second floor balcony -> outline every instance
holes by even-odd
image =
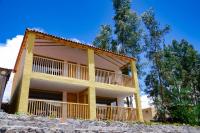
[[[73,78],[81,80],[87,80],[89,79],[88,74],[88,67],[85,65],[77,64],[76,62],[72,62],[68,61],[68,62],[61,60],[54,59],[52,58],[35,55],[33,57],[33,64],[32,71],[42,73],[49,74],[57,76],[63,76],[71,78]],[[132,78],[131,76],[118,73],[117,73],[113,71],[105,70],[100,68],[96,68],[95,71],[95,81],[97,82],[109,84],[125,86],[126,87],[132,87]]]

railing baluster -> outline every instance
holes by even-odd
[[[28,112],[31,114],[35,115],[39,115],[49,117],[54,116],[52,117],[61,118],[62,116],[62,105],[65,104],[66,104],[67,108],[67,112],[63,112],[66,113],[67,113],[67,117],[70,118],[77,118],[88,119],[88,104],[72,103],[62,102],[49,100],[33,99],[29,99],[28,108]]]
[[[132,87],[132,77],[127,75],[122,74],[118,74],[115,72],[108,71],[100,69],[96,69],[95,72],[95,81],[98,82],[105,83],[109,84],[120,85],[128,87]]]
[[[97,119],[100,120],[110,120],[125,121],[132,121],[136,120],[136,113],[134,109],[129,107],[125,107],[109,106],[101,105],[97,105],[96,111]]]

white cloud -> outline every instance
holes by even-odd
[[[141,99],[142,108],[147,108],[153,106],[151,105],[152,101],[151,99],[146,96],[148,95],[143,95],[142,94]]]
[[[70,38],[69,40],[79,43],[87,44],[88,45],[92,45],[92,44],[82,41],[76,38]]]
[[[31,28],[29,29],[41,32],[45,32],[46,31],[42,28],[38,27],[33,27],[35,28]]]
[[[0,43],[0,67],[2,67],[12,69],[14,68],[15,63],[19,50],[21,44],[23,39],[23,35],[17,35],[17,36],[10,39],[8,39],[7,38],[6,43]],[[11,88],[12,86],[12,82],[14,75],[15,74],[11,74],[11,75],[6,87],[3,99],[4,103],[6,100],[7,102],[9,98],[10,99]]]
[[[79,43],[80,43],[82,42],[78,39],[76,38],[72,38],[69,40]]]
[[[0,46],[0,67],[3,67],[13,69],[17,56],[21,43],[23,39],[23,36],[21,35],[17,35],[17,36],[11,39],[8,39],[5,44],[1,43]]]

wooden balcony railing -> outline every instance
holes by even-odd
[[[62,61],[57,60],[48,58],[46,58],[38,56],[34,56],[33,59],[33,64],[32,71],[35,72],[39,72],[53,75],[60,76],[67,76],[67,77],[79,79],[84,80],[88,80],[88,67],[81,65],[79,65]]]
[[[42,116],[46,117],[61,118],[62,118],[64,114],[67,118],[82,119],[89,119],[89,111],[88,104],[72,103],[56,101],[49,100],[33,99],[29,99],[28,106],[28,113],[32,115]]]
[[[121,121],[135,121],[136,119],[136,112],[134,108],[126,107],[110,106],[101,105],[97,105],[96,111],[97,119],[100,120],[106,120]]]
[[[104,70],[100,69],[96,69],[95,72],[95,77],[96,82],[98,82],[110,84],[119,85],[128,87],[132,87],[132,77],[127,75],[122,74],[118,74],[114,72]]]
[[[33,72],[37,72],[49,74],[59,76],[64,76],[68,77],[73,78],[84,80],[88,80],[88,67],[86,66],[76,64],[53,59],[43,57],[34,55],[33,60],[33,65],[32,70]],[[114,72],[104,70],[100,69],[96,69],[95,72],[95,78],[96,82],[99,82],[109,84],[119,85],[128,87],[132,87],[132,77],[127,75],[122,74],[118,74]]]
[[[31,115],[35,115],[39,116],[57,118],[62,118],[64,115],[66,118],[81,119],[89,119],[89,106],[88,104],[76,103],[72,103],[57,101],[50,100],[34,99],[29,99],[28,102],[28,113]],[[136,119],[136,112],[134,108],[126,107],[109,106],[103,105],[97,105],[96,110],[96,114],[97,120],[104,120],[123,121],[135,121]]]

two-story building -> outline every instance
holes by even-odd
[[[37,115],[60,118],[73,118],[107,120],[132,121],[136,120],[143,121],[141,106],[137,73],[136,66],[136,59],[92,46],[73,41],[48,34],[33,30],[27,29],[24,36],[16,62],[14,69],[15,73],[12,90],[11,99],[11,107],[12,112],[20,112]],[[123,103],[123,99],[129,96],[134,96],[136,104],[136,110],[132,107],[124,107]],[[126,67],[131,69],[131,73],[126,75],[121,71]]]

